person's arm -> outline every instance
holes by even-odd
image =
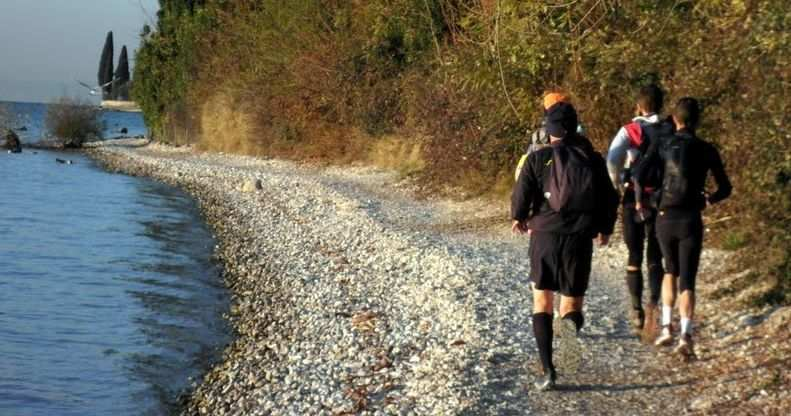
[[[511,216],[513,221],[512,230],[516,232],[522,232],[526,231],[524,228],[525,222],[529,219],[535,197],[535,192],[541,191],[537,189],[537,182],[533,165],[534,165],[535,153],[531,153],[525,162],[523,167],[513,188],[511,198]]]
[[[602,245],[606,245],[609,237],[613,232],[617,216],[618,207],[620,198],[608,175],[607,167],[603,159],[596,152],[594,162],[594,171],[597,195],[595,219],[596,231],[599,235],[599,240]]]
[[[622,185],[622,174],[630,145],[628,133],[624,127],[621,128],[613,139],[608,151],[607,158],[607,169],[611,182],[616,189],[620,189]]]
[[[729,197],[732,191],[732,185],[725,171],[724,165],[719,152],[714,146],[708,144],[707,149],[709,154],[707,158],[709,161],[709,168],[714,178],[718,189],[707,197],[707,202],[710,204],[715,204]]]

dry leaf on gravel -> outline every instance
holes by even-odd
[[[373,331],[376,326],[376,321],[377,313],[370,311],[362,311],[355,314],[351,319],[352,326],[357,330],[363,332]]]

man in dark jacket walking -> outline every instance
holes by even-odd
[[[512,192],[512,230],[517,233],[529,233],[531,237],[529,252],[531,269],[530,276],[533,286],[533,327],[545,376],[536,382],[536,387],[542,391],[555,388],[556,372],[552,357],[554,292],[560,292],[560,323],[561,354],[570,359],[579,352],[579,342],[576,335],[583,325],[582,307],[590,276],[594,237],[598,238],[599,244],[606,245],[613,230],[619,198],[609,178],[604,159],[594,151],[588,139],[575,132],[578,124],[576,111],[570,103],[560,102],[547,109],[546,128],[551,138],[551,146],[531,153],[521,172]]]
[[[641,211],[641,194],[646,177],[660,175],[662,185],[656,199],[658,214],[656,222],[656,233],[665,262],[666,273],[663,280],[662,295],[662,332],[654,343],[659,346],[669,345],[673,340],[671,329],[672,307],[679,291],[679,311],[681,318],[681,334],[676,351],[686,355],[693,355],[692,329],[695,301],[695,281],[702,249],[703,235],[703,225],[701,211],[709,205],[719,202],[730,196],[732,188],[719,153],[713,145],[697,137],[695,131],[700,119],[701,109],[696,99],[687,97],[679,100],[672,114],[677,133],[653,142],[638,166],[635,176],[635,186],[637,209]],[[711,172],[717,185],[717,191],[709,195],[705,190],[706,178]]]

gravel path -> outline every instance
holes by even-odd
[[[625,249],[619,241],[594,253],[594,272],[586,305],[586,325],[582,338],[587,350],[583,366],[576,375],[560,374],[561,391],[538,394],[529,387],[540,370],[530,322],[531,296],[527,283],[527,238],[511,236],[504,207],[475,202],[417,201],[395,175],[370,168],[309,168],[285,162],[224,155],[198,155],[188,150],[132,141],[120,141],[98,147],[91,153],[112,170],[152,177],[183,187],[197,198],[220,243],[216,255],[225,263],[225,280],[234,294],[231,320],[238,333],[236,341],[226,349],[225,358],[197,385],[185,408],[185,414],[287,414],[334,415],[338,414],[495,415],[551,414],[640,414],[662,409],[665,415],[683,413],[686,404],[672,399],[674,390],[684,387],[650,375],[642,366],[657,357],[652,348],[642,346],[627,328],[622,278]]]

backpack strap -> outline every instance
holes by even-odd
[[[637,120],[625,125],[624,128],[626,130],[629,140],[630,147],[635,148],[639,148],[643,142],[643,135],[642,126]]]

